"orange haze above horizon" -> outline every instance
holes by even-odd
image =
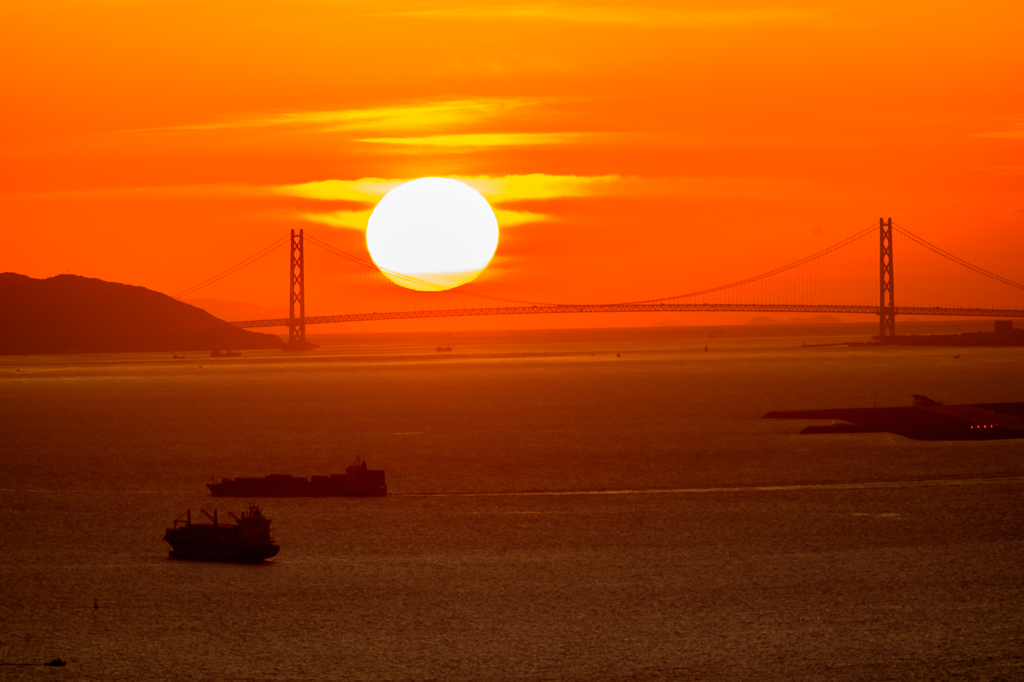
[[[0,269],[42,278],[66,272],[140,285],[173,295],[241,260],[291,229],[302,229],[346,251],[365,255],[365,219],[378,197],[395,183],[423,176],[461,177],[488,196],[502,228],[498,251],[484,277],[492,291],[532,301],[611,302],[659,297],[723,284],[774,268],[826,247],[886,216],[971,263],[1024,282],[1024,52],[1019,45],[1024,7],[1020,2],[918,3],[849,1],[469,3],[295,1],[9,1],[0,8],[4,95],[0,131]],[[555,320],[482,319],[477,326],[550,326]],[[602,326],[609,321],[578,316],[565,325]],[[648,325],[652,318],[622,316],[616,323]],[[375,329],[410,329],[394,322]]]

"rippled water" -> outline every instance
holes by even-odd
[[[451,339],[456,351],[441,355],[419,338],[396,336],[382,345],[339,345],[308,354],[246,353],[241,358],[172,360],[161,354],[0,358],[0,548],[0,663],[38,663],[59,656],[70,662],[66,669],[4,665],[0,678],[111,680],[337,680],[1012,679],[1024,676],[1024,442],[920,443],[885,434],[798,436],[802,423],[758,419],[768,409],[908,404],[910,392],[953,403],[1024,400],[1024,352],[1018,349],[941,350],[799,348],[799,339],[717,339],[705,354],[706,339],[598,332]],[[390,495],[383,499],[273,499],[263,501],[282,553],[262,566],[205,564],[169,560],[162,530],[185,509],[239,510],[247,500],[210,499],[204,485],[213,476],[337,473],[358,455],[387,471]]]

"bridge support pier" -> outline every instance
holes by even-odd
[[[285,350],[308,350],[317,346],[306,341],[305,336],[306,317],[305,313],[304,240],[304,231],[300,229],[298,235],[294,229],[291,232],[290,246],[289,291],[289,316],[288,320],[289,338],[285,346]],[[296,316],[296,303],[299,310]]]
[[[878,313],[880,324],[880,331],[878,340],[883,342],[896,336],[895,327],[895,319],[893,259],[892,220],[891,217],[887,220],[879,218],[880,236],[880,301]]]

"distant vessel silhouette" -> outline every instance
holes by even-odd
[[[242,355],[242,353],[229,350],[223,352],[216,350],[210,353],[210,357],[238,357]]]
[[[387,491],[384,471],[368,469],[365,461],[357,458],[356,463],[347,467],[345,474],[336,474],[328,476],[296,477],[284,474],[275,474],[259,478],[247,478],[223,479],[219,482],[207,484],[213,496],[232,497],[316,497],[339,496],[385,496]]]
[[[245,562],[257,562],[275,556],[279,551],[279,546],[270,538],[270,519],[264,517],[259,507],[252,503],[240,518],[229,512],[236,523],[232,525],[218,524],[216,509],[212,516],[204,510],[200,510],[213,522],[209,524],[192,524],[190,509],[183,526],[176,518],[173,527],[166,530],[165,539],[173,547],[168,556],[179,559]]]
[[[435,350],[438,352],[448,352],[453,350],[451,346],[449,345],[444,345],[446,346],[438,345]]]

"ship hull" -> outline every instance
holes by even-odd
[[[173,559],[203,561],[250,563],[256,563],[272,557],[278,553],[280,548],[276,545],[263,545],[243,547],[228,547],[183,543],[173,545],[169,555]]]

